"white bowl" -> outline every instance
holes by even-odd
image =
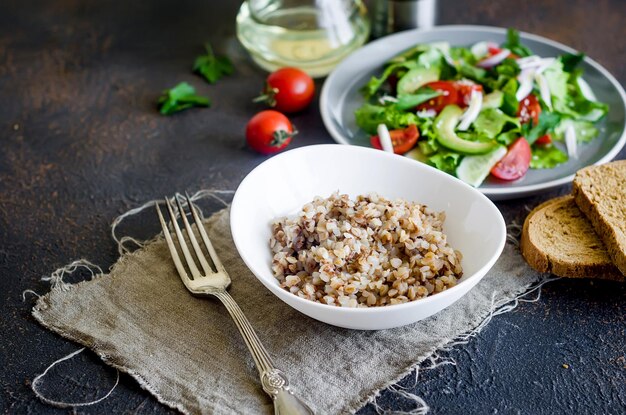
[[[291,150],[270,158],[248,174],[236,191],[231,208],[231,231],[236,246],[242,259],[263,285],[279,298],[297,310],[317,320],[340,327],[365,330],[387,329],[412,323],[430,316],[451,305],[477,284],[493,265],[503,250],[506,237],[505,222],[500,212],[490,200],[474,188],[447,174],[421,163],[415,163],[410,159],[381,151],[362,147],[335,145],[314,145]],[[271,272],[272,255],[269,245],[272,221],[277,218],[296,214],[302,206],[317,196],[327,197],[337,190],[352,197],[372,192],[391,199],[399,198],[424,204],[435,210],[446,212],[444,230],[452,247],[461,251],[464,275],[456,286],[437,294],[404,304],[367,308],[345,308],[326,305],[301,298],[281,288]]]

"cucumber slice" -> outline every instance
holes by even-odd
[[[439,77],[439,70],[434,68],[416,68],[408,71],[399,81],[397,87],[397,95],[411,94],[418,90],[422,86],[430,82],[438,81]]]
[[[484,96],[482,106],[483,109],[488,108],[500,108],[503,103],[504,94],[498,90],[494,90],[494,91]]]
[[[486,154],[469,156],[465,156],[457,168],[456,173],[458,178],[474,187],[478,187],[485,179],[489,174],[492,167],[507,154],[507,148],[504,146],[499,146],[494,150]]]
[[[445,147],[464,154],[484,154],[494,149],[499,144],[495,141],[483,142],[470,141],[461,138],[455,133],[455,129],[463,112],[457,105],[447,105],[437,117],[434,122],[434,129],[438,142]]]

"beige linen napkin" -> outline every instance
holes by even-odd
[[[216,300],[192,298],[178,278],[164,240],[157,240],[136,251],[122,256],[108,274],[75,285],[56,284],[49,293],[39,299],[33,311],[34,317],[46,327],[93,350],[107,363],[131,375],[161,402],[185,413],[272,413],[271,401],[262,391],[252,359],[229,316]],[[230,234],[228,209],[224,209],[206,220],[206,229],[233,281],[231,293],[246,314],[278,366],[286,372],[294,388],[318,413],[332,414],[356,411],[382,389],[395,383],[436,350],[479,326],[496,308],[528,289],[541,276],[528,268],[514,245],[507,244],[502,256],[486,277],[467,295],[451,307],[426,320],[405,327],[382,331],[355,331],[338,328],[315,321],[289,307],[264,288],[246,267],[237,253]]]

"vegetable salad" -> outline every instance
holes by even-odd
[[[609,106],[598,101],[578,67],[584,56],[580,54],[567,54],[556,57],[539,57],[521,43],[517,31],[509,29],[506,42],[500,45],[490,42],[480,42],[469,47],[453,47],[444,42],[418,45],[387,61],[381,75],[373,78],[361,89],[367,102],[355,111],[357,125],[370,135],[372,147],[389,150],[417,159],[456,176],[474,186],[479,186],[490,174],[500,180],[510,181],[522,178],[528,170],[553,168],[578,155],[577,144],[588,142],[598,136],[597,122],[607,114]]]

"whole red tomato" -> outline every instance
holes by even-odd
[[[311,102],[314,96],[315,88],[314,83],[311,77],[300,69],[290,67],[286,67],[277,70],[269,75],[266,81],[266,88],[263,95],[256,98],[255,102],[265,101],[272,107],[279,111],[287,113],[292,113],[300,111],[307,107]]]
[[[258,113],[250,119],[246,127],[246,137],[248,145],[253,149],[263,154],[270,154],[278,152],[283,149],[290,143],[292,138],[296,133],[291,123],[287,117],[281,113],[273,110],[266,110]]]

